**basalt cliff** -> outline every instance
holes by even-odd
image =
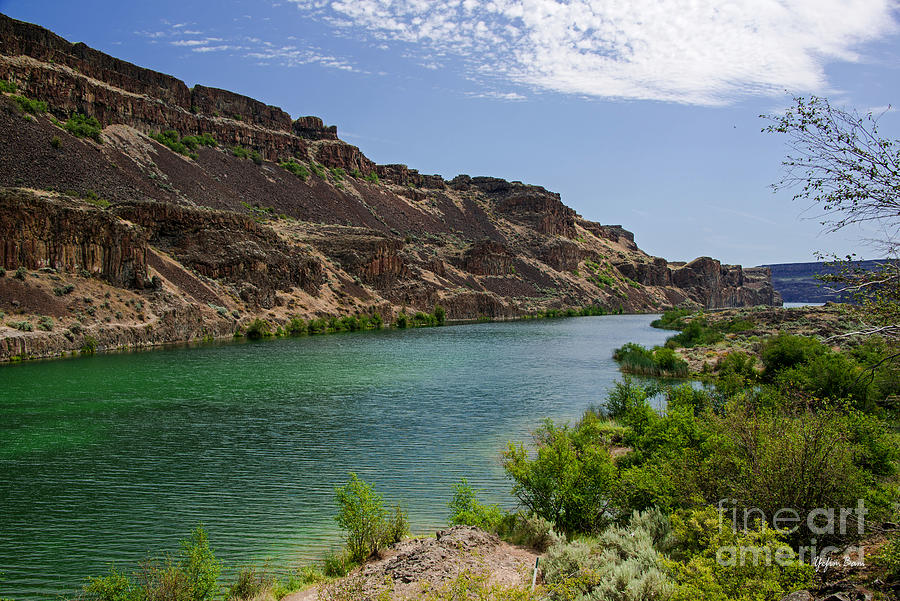
[[[512,318],[548,310],[595,305],[611,311],[642,312],[680,305],[714,308],[778,303],[767,269],[744,269],[704,257],[683,265],[645,254],[625,228],[586,221],[542,187],[488,177],[424,175],[403,165],[377,165],[315,116],[292,118],[283,110],[231,92],[197,85],[191,88],[176,78],[127,63],[79,43],[72,44],[44,28],[0,16],[0,220],[0,359],[52,356],[96,343],[99,349],[142,346],[231,335],[258,317],[277,327],[293,316],[304,318],[377,313],[386,321],[441,305],[450,320]],[[100,129],[90,136],[72,126],[78,115],[96,119]]]

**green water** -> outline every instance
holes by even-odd
[[[669,333],[648,327],[653,316],[608,316],[558,320],[479,324],[418,330],[369,332],[236,344],[223,344],[0,366],[0,596],[28,599],[56,597],[77,591],[85,576],[104,573],[110,564],[129,570],[148,555],[174,549],[199,521],[207,527],[217,556],[231,566],[267,560],[281,566],[315,558],[340,542],[333,518],[333,490],[352,470],[408,509],[414,531],[425,532],[444,525],[452,484],[464,475],[492,501],[512,506],[498,456],[508,440],[524,440],[543,417],[575,420],[588,405],[600,401],[618,374],[610,352],[625,341],[660,344]]]

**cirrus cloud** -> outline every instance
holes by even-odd
[[[859,62],[862,45],[896,32],[897,0],[462,0],[291,0],[302,12],[358,36],[368,36],[380,43],[402,43],[426,53],[437,52],[462,58],[470,75],[498,78],[536,89],[604,98],[655,100],[703,105],[727,104],[744,96],[778,94],[786,90],[805,92],[827,90],[825,66],[832,61]]]

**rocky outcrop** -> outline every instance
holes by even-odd
[[[745,283],[744,272],[741,266],[723,265],[717,260],[707,257],[701,257],[672,271],[672,284],[683,290],[693,299],[707,308],[713,309],[739,306],[770,305],[775,302],[775,294],[769,279],[761,278],[759,271],[754,271],[752,280]]]
[[[142,288],[147,281],[147,235],[142,229],[122,222],[106,213],[79,201],[62,197],[39,197],[25,192],[0,189],[0,265],[11,270],[21,267],[34,270],[45,267],[72,273],[85,271],[120,287]]]
[[[282,131],[291,131],[292,125],[290,115],[277,107],[270,106],[248,97],[225,90],[198,85],[191,89],[191,108],[195,112],[207,115],[223,116],[242,121],[246,121],[270,129]]]
[[[373,231],[363,231],[349,232],[326,229],[315,236],[306,239],[348,273],[357,277],[363,282],[383,291],[390,290],[399,280],[409,277],[409,269],[401,254],[404,244],[402,240],[390,238]]]
[[[540,258],[543,262],[552,267],[558,271],[571,271],[577,268],[579,263],[583,258],[583,253],[578,245],[566,239],[557,238],[550,241],[541,249]]]
[[[181,263],[207,278],[226,281],[237,289],[244,300],[268,309],[275,304],[275,291],[296,288],[315,294],[323,282],[323,268],[320,261],[285,243],[271,230],[242,215],[159,203],[135,203],[115,206],[114,212],[118,217],[140,225],[146,230],[152,245],[178,258]]]
[[[314,116],[300,117],[293,122],[292,129],[295,134],[303,138],[314,140],[337,140],[337,126],[330,126],[326,127],[322,119]]]
[[[650,257],[651,261],[631,262],[621,262],[615,263],[615,266],[623,276],[645,286],[668,286],[672,285],[672,272],[667,261],[659,257]]]
[[[462,266],[465,271],[477,275],[506,275],[510,272],[513,258],[506,247],[498,242],[487,239],[474,243],[465,253],[462,260]]]

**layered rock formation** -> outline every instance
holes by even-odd
[[[292,117],[280,109],[231,92],[184,82],[67,41],[43,28],[0,16],[0,77],[16,85],[18,94],[48,103],[48,114],[24,115],[7,93],[0,100],[0,188],[1,267],[53,268],[58,279],[83,287],[84,269],[92,282],[152,299],[152,311],[140,314],[145,320],[186,312],[219,325],[205,329],[186,328],[184,338],[220,334],[258,315],[282,324],[291,314],[305,317],[377,311],[389,320],[399,311],[431,311],[437,302],[447,309],[449,319],[510,318],[537,311],[594,304],[618,311],[650,311],[681,304],[714,308],[776,302],[766,271],[751,272],[704,257],[684,265],[645,255],[622,225],[601,225],[581,218],[554,193],[541,187],[486,177],[424,175],[404,165],[377,165],[315,116]],[[173,129],[181,136],[209,134],[217,146],[197,148],[193,157],[179,155],[147,135]],[[97,118],[103,127],[101,143],[73,136],[61,125],[76,112]],[[80,308],[67,304],[102,340],[118,312],[91,321]],[[0,339],[38,337],[0,326]],[[279,167],[285,159],[302,166],[309,178]],[[0,312],[23,312],[0,297]],[[134,344],[159,340],[142,334]],[[5,343],[21,355],[22,344]]]

